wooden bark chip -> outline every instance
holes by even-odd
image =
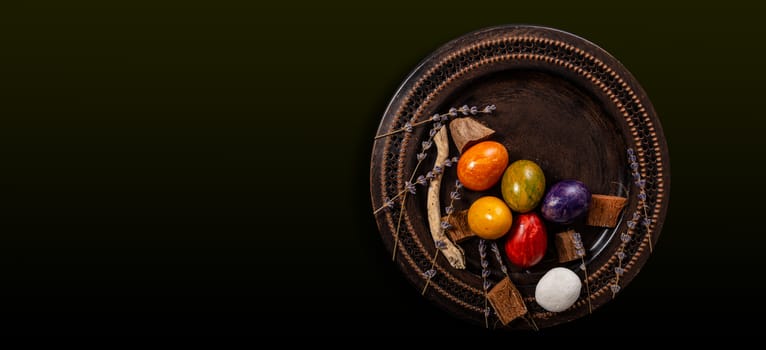
[[[587,225],[603,227],[613,227],[615,226],[620,213],[627,203],[627,198],[614,196],[594,194],[591,197],[591,202],[586,221]]]
[[[454,143],[461,154],[473,145],[480,142],[488,139],[496,132],[470,117],[465,117],[452,120],[449,127]]]
[[[515,319],[527,313],[527,308],[520,293],[508,277],[507,276],[491,289],[487,296],[499,319],[503,325],[506,325]]]
[[[428,189],[427,200],[427,209],[430,232],[435,244],[438,240],[444,243],[444,249],[440,250],[451,266],[457,269],[465,269],[465,259],[463,250],[451,242],[445,234],[441,226],[441,206],[439,196],[442,173],[437,173],[431,181]],[[442,127],[437,133],[433,139],[437,149],[437,154],[435,162],[435,166],[440,166],[444,170],[444,164],[449,155],[449,143],[446,128]]]
[[[575,260],[581,258],[577,254],[573,236],[574,236],[575,232],[574,230],[570,230],[558,233],[557,233],[555,237],[555,244],[558,256],[559,263],[563,263]]]
[[[442,220],[447,220],[451,227],[447,232],[451,239],[456,243],[460,243],[472,237],[476,236],[474,232],[469,228],[467,221],[467,214],[468,210],[463,210],[461,211],[457,211],[448,217],[446,216],[442,217]]]

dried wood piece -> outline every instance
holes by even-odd
[[[616,224],[620,213],[627,203],[627,198],[614,196],[594,194],[591,196],[591,201],[586,223],[587,225],[603,227],[614,227]]]
[[[450,130],[454,143],[461,154],[467,149],[477,143],[489,139],[495,132],[495,131],[485,126],[473,118],[467,117],[452,120],[450,123]]]
[[[506,277],[495,285],[488,293],[488,298],[498,317],[502,324],[506,325],[515,319],[527,313],[527,308],[520,293],[509,278]]]
[[[563,263],[575,260],[580,258],[577,254],[573,236],[574,236],[575,232],[574,230],[569,230],[563,232],[557,233],[555,237],[555,244],[558,255],[558,259],[559,263]]]
[[[465,259],[463,250],[451,242],[445,234],[441,226],[441,206],[439,197],[442,175],[442,173],[438,173],[431,181],[428,189],[427,200],[427,209],[430,232],[435,244],[437,241],[441,241],[446,245],[440,251],[448,261],[451,266],[457,269],[465,269]],[[433,138],[434,143],[437,149],[437,154],[435,164],[444,169],[444,164],[448,157],[449,153],[449,143],[446,128],[442,127]]]
[[[455,212],[447,218],[447,216],[442,217],[442,220],[448,220],[449,224],[452,226],[447,232],[453,242],[457,243],[461,243],[467,239],[475,236],[475,234],[468,225],[467,220],[467,214],[468,210],[464,210],[462,211],[457,211]]]

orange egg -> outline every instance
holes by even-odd
[[[471,190],[478,191],[484,191],[496,184],[503,174],[508,164],[509,155],[504,145],[494,141],[485,141],[476,144],[465,151],[460,157],[457,167],[457,174],[458,178],[465,187]]]
[[[512,225],[513,218],[510,210],[502,199],[492,196],[486,196],[480,198],[473,203],[469,209],[467,215],[467,222],[471,230],[478,236],[485,239],[496,239],[501,237],[509,231]]]

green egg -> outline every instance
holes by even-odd
[[[545,177],[541,168],[535,163],[529,160],[518,160],[509,165],[503,175],[501,182],[501,190],[504,200],[511,209],[516,212],[523,213],[531,211],[540,203],[545,191]]]

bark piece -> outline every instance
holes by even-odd
[[[515,319],[527,313],[527,308],[520,293],[509,278],[506,277],[495,285],[488,293],[488,298],[498,317],[502,324],[506,325]]]
[[[457,211],[450,215],[448,219],[447,216],[442,217],[442,220],[447,220],[452,227],[446,231],[454,243],[460,243],[470,238],[475,236],[475,234],[468,225],[467,220],[467,214],[468,210],[461,211]]]
[[[558,259],[559,263],[563,263],[575,260],[580,258],[576,252],[577,250],[575,246],[573,236],[575,232],[574,230],[570,230],[558,233],[557,233],[555,237],[555,244],[558,255]]]
[[[614,196],[593,194],[591,198],[591,201],[586,223],[591,226],[608,227],[614,227],[616,224],[620,213],[627,203],[627,198]]]
[[[461,154],[467,149],[477,143],[489,139],[495,132],[494,130],[489,128],[472,118],[467,117],[452,120],[449,125],[451,135],[457,148]]]

